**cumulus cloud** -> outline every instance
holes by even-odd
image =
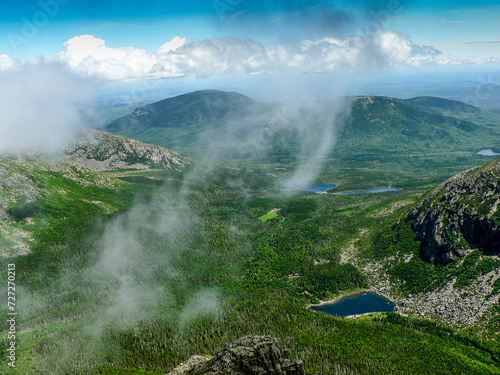
[[[15,65],[15,61],[9,56],[5,54],[1,54],[0,57],[0,72],[12,69]]]
[[[262,74],[289,71],[312,72],[327,72],[344,70],[395,66],[404,63],[417,51],[421,54],[435,54],[436,50],[429,46],[420,47],[413,45],[410,39],[401,33],[385,30],[378,30],[374,35],[365,38],[354,36],[340,38],[328,37],[317,40],[306,40],[297,45],[289,47],[278,46],[273,49],[268,48],[261,43],[248,39],[244,40],[229,37],[204,40],[188,40],[177,36],[163,45],[155,52],[133,47],[110,48],[106,46],[105,41],[92,35],[77,36],[67,41],[58,55],[58,59],[70,66],[73,70],[111,80],[119,80],[145,78],[173,78],[187,76],[207,77],[229,74]]]
[[[314,40],[305,40],[293,45],[279,45],[272,48],[253,40],[228,37],[201,40],[182,38],[177,36],[162,45],[157,51],[151,52],[145,49],[130,46],[114,48],[108,47],[105,40],[88,34],[74,37],[65,42],[56,60],[70,67],[72,71],[106,80],[116,80],[174,78],[189,76],[206,77],[225,75],[252,75],[288,72],[314,73],[376,68],[384,68],[405,65],[414,66],[440,64],[446,61],[436,57],[442,52],[432,46],[425,45],[421,46],[413,44],[409,37],[401,33],[380,29],[372,34],[365,36],[326,37]],[[0,71],[12,68],[16,63],[6,55],[0,55]],[[486,60],[468,62],[462,59],[455,59],[446,63],[482,63]]]
[[[59,151],[72,137],[74,132],[81,124],[81,114],[79,104],[91,98],[92,86],[88,79],[76,74],[63,64],[51,62],[38,61],[37,63],[27,63],[16,65],[15,69],[0,71],[0,80],[2,84],[0,90],[0,153],[8,152],[43,151]],[[8,66],[14,64],[0,56],[0,65],[7,61]]]
[[[406,60],[411,56],[414,46],[408,37],[402,34],[391,31],[387,31],[379,30],[375,35],[373,42],[374,52],[379,54],[383,65],[391,66],[398,65]]]
[[[171,51],[175,51],[178,48],[182,47],[186,42],[186,38],[182,38],[178,36],[176,36],[170,41],[162,45],[158,51],[160,53],[167,53]]]
[[[249,40],[242,40],[235,38],[226,37],[200,41],[196,40],[160,58],[160,63],[170,68],[175,63],[184,74],[195,75],[204,77],[209,76],[228,74],[242,74],[263,73],[268,71],[272,62],[268,55],[268,50],[260,43]]]
[[[294,64],[294,67],[302,71],[317,72],[326,72],[357,69],[390,67],[402,64],[411,56],[413,45],[407,36],[391,31],[380,30],[372,37],[364,39],[358,36],[343,38],[326,38],[316,41],[303,41],[300,53],[292,54],[293,59],[299,62]],[[283,61],[284,68],[289,67],[286,61]]]
[[[422,56],[435,56],[443,53],[439,50],[432,46],[424,45],[422,46],[414,46],[413,49],[413,56],[421,55]]]
[[[62,49],[57,56],[58,60],[66,64],[74,70],[78,72],[85,73],[110,80],[121,80],[137,78],[146,78],[153,66],[157,63],[157,59],[145,49],[130,47],[110,48],[105,45],[105,40],[91,35],[88,34],[74,37],[65,42]]]

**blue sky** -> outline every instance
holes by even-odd
[[[410,37],[414,43],[438,45],[446,54],[448,47],[453,54],[459,54],[461,46],[465,55],[470,55],[471,51],[498,55],[500,46],[500,6],[497,1],[486,0],[470,2],[452,1],[403,0],[373,1],[261,1],[239,0],[178,1],[160,0],[151,1],[87,0],[3,0],[0,6],[0,52],[16,58],[30,58],[36,56],[52,56],[60,50],[63,43],[71,37],[87,33],[106,40],[109,46],[132,46],[154,50],[176,35],[201,39],[217,36],[232,36],[255,39],[267,43],[287,42],[295,38],[309,38],[354,33],[363,33],[369,25],[378,24],[382,27],[402,32]],[[460,45],[464,42],[484,42],[480,45]]]
[[[305,100],[348,95],[385,95],[399,97],[430,95],[453,98],[486,108],[498,109],[498,89],[500,82],[500,7],[495,0],[469,2],[417,0],[182,0],[98,0],[0,0],[0,7],[0,109],[0,133],[9,135],[8,141],[19,147],[38,147],[41,143],[53,147],[51,141],[65,134],[68,126],[78,126],[81,121],[81,108],[92,108],[91,103],[114,106],[157,100],[195,90],[216,89],[239,92],[259,101]]]
[[[38,57],[62,62],[75,71],[113,81],[156,78],[205,77],[228,75],[251,76],[286,72],[299,73],[324,73],[404,67],[420,68],[429,66],[486,65],[500,68],[500,6],[497,1],[485,0],[471,2],[453,1],[405,0],[348,1],[316,0],[203,0],[172,1],[168,0],[140,1],[122,0],[2,0],[0,7],[0,71]]]

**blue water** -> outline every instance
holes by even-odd
[[[314,192],[318,194],[321,194],[325,193],[329,190],[336,188],[339,185],[333,184],[302,184],[296,181],[291,180],[287,180],[282,182],[284,186],[291,188],[302,191],[307,191]]]
[[[260,174],[257,176],[264,177],[271,177],[275,178],[276,176],[272,174]]]
[[[370,292],[362,293],[344,297],[334,303],[320,306],[312,306],[311,309],[315,311],[319,311],[327,313],[334,316],[344,316],[355,315],[378,312],[393,312],[395,309],[395,305],[388,300],[380,296]]]
[[[500,155],[500,154],[496,153],[490,149],[484,149],[479,151],[478,150],[477,154],[483,156],[496,156]]]
[[[350,195],[354,194],[373,193],[380,193],[384,192],[397,191],[401,190],[400,188],[386,187],[383,187],[379,188],[375,188],[368,190],[349,191],[338,193],[336,194],[339,195]]]

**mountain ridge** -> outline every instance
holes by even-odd
[[[139,169],[160,168],[181,170],[192,163],[187,158],[182,156],[177,152],[155,145],[149,144],[125,137],[97,130],[87,129],[89,130],[82,131],[76,141],[65,147],[63,160],[74,163],[84,165],[93,169],[102,171],[106,170],[127,169]]]
[[[247,146],[248,150],[239,157],[258,157],[263,154],[271,156],[281,154],[296,157],[300,152],[303,140],[311,136],[308,132],[296,133],[308,128],[302,124],[317,120],[321,126],[336,134],[337,142],[330,152],[330,157],[376,153],[399,152],[411,153],[456,152],[476,152],[483,148],[496,147],[498,142],[492,140],[494,135],[500,135],[500,116],[463,103],[440,98],[422,97],[403,99],[375,96],[351,97],[351,104],[347,104],[346,111],[350,113],[350,118],[346,121],[338,114],[336,101],[324,100],[312,105],[295,105],[287,107],[282,105],[258,103],[240,94],[205,91],[169,98],[138,109],[106,125],[103,129],[182,152],[188,155],[195,155],[202,149],[215,145],[223,147],[219,142],[232,132],[233,149],[239,151]],[[259,145],[252,144],[257,133],[262,140]],[[223,100],[227,106],[222,112],[220,106]],[[336,119],[330,124],[324,124],[330,119]],[[154,111],[145,110],[154,107]]]

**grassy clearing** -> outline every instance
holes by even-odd
[[[259,220],[263,222],[264,223],[270,220],[275,219],[278,217],[278,212],[274,211],[276,212],[270,212],[267,214],[260,217],[259,216]]]

